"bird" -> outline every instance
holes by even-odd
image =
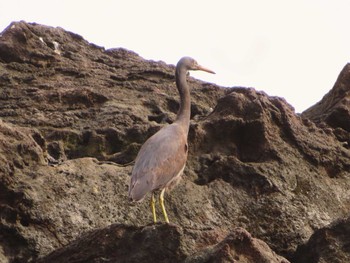
[[[160,190],[159,201],[165,222],[169,223],[168,216],[164,204],[164,194],[166,190],[170,190],[177,185],[180,180],[186,164],[188,153],[188,142],[187,142],[190,123],[191,106],[190,95],[190,90],[187,81],[187,75],[189,70],[199,70],[214,74],[215,72],[198,64],[192,57],[182,57],[176,65],[175,74],[176,84],[180,97],[180,106],[175,120],[172,124],[165,126],[149,138],[146,141],[141,147],[137,155],[131,174],[128,194],[131,201],[142,201],[149,192],[151,193],[150,205],[153,217],[153,223],[157,222],[156,210],[155,206],[156,200],[155,196]]]

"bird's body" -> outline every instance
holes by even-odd
[[[146,141],[141,148],[136,158],[132,173],[129,189],[129,198],[134,201],[141,201],[149,191],[152,193],[151,204],[154,222],[156,222],[155,205],[154,192],[161,189],[160,198],[160,204],[166,221],[169,222],[165,209],[163,199],[164,191],[171,188],[179,182],[186,163],[188,152],[187,140],[190,120],[190,94],[186,79],[187,70],[201,70],[213,73],[214,72],[201,66],[194,60],[188,57],[184,57],[178,63],[176,69],[176,83],[180,96],[180,108],[174,123],[164,127]]]
[[[164,127],[158,132],[148,139],[141,148],[135,162],[132,173],[131,184],[133,187],[129,194],[134,201],[139,201],[143,199],[148,192],[150,192],[165,188],[173,181],[173,186],[181,175],[181,171],[184,169],[187,158],[187,132],[183,130],[181,126],[175,122],[175,123]]]

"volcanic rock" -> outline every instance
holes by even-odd
[[[217,232],[209,229],[193,229],[189,228],[183,229],[176,225],[159,224],[140,227],[121,225],[111,225],[106,228],[95,230],[83,235],[68,246],[55,251],[44,258],[39,260],[40,263],[48,262],[53,263],[58,262],[109,262],[235,262],[288,263],[288,261],[277,255],[262,241],[252,238],[248,232],[241,228],[233,229],[226,238],[214,246],[210,246],[211,243],[218,242],[218,236]]]
[[[336,221],[331,224],[324,227],[318,230],[314,233],[306,244],[299,247],[294,257],[294,261],[302,263],[331,262],[350,262],[350,242],[349,238],[350,234],[350,217],[348,217],[343,219]]]
[[[78,35],[61,29],[23,22],[14,22],[0,34],[0,144],[0,262],[100,262],[154,262],[267,262],[297,262],[306,252],[303,246],[317,246],[311,239],[321,229],[346,217],[350,208],[350,150],[342,138],[347,136],[346,126],[322,125],[310,115],[298,116],[285,100],[251,88],[225,88],[188,77],[192,98],[192,112],[189,139],[189,159],[180,185],[165,196],[170,224],[148,225],[152,221],[148,200],[133,205],[128,201],[127,192],[132,162],[143,142],[163,126],[174,121],[178,108],[178,96],[174,80],[174,67],[163,62],[147,61],[135,53],[122,48],[106,50],[88,42]],[[339,253],[347,251],[345,246],[335,246]]]
[[[336,82],[330,92],[325,95],[322,100],[302,113],[302,117],[308,118],[312,120],[319,125],[324,123],[328,125],[333,128],[333,132],[337,137],[346,147],[350,148],[350,121],[349,123],[350,115],[350,64],[347,64],[343,69],[340,74]]]

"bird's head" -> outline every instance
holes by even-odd
[[[215,72],[198,64],[197,61],[190,57],[182,57],[178,63],[178,66],[182,65],[183,66],[188,70],[199,70],[214,74],[215,74]]]

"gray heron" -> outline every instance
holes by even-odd
[[[216,74],[211,70],[201,66],[193,59],[189,57],[182,57],[177,64],[175,74],[176,84],[180,97],[180,107],[176,119],[172,124],[165,126],[147,140],[143,145],[137,155],[134,166],[132,170],[131,181],[129,187],[129,198],[133,201],[142,201],[147,193],[151,192],[151,208],[153,216],[153,222],[157,222],[155,207],[155,193],[160,191],[159,200],[163,215],[166,222],[169,223],[169,221],[164,204],[164,195],[165,191],[173,188],[180,180],[186,163],[188,152],[188,145],[187,141],[190,122],[190,111],[191,107],[190,96],[190,91],[186,79],[188,70],[199,70],[214,74]]]

